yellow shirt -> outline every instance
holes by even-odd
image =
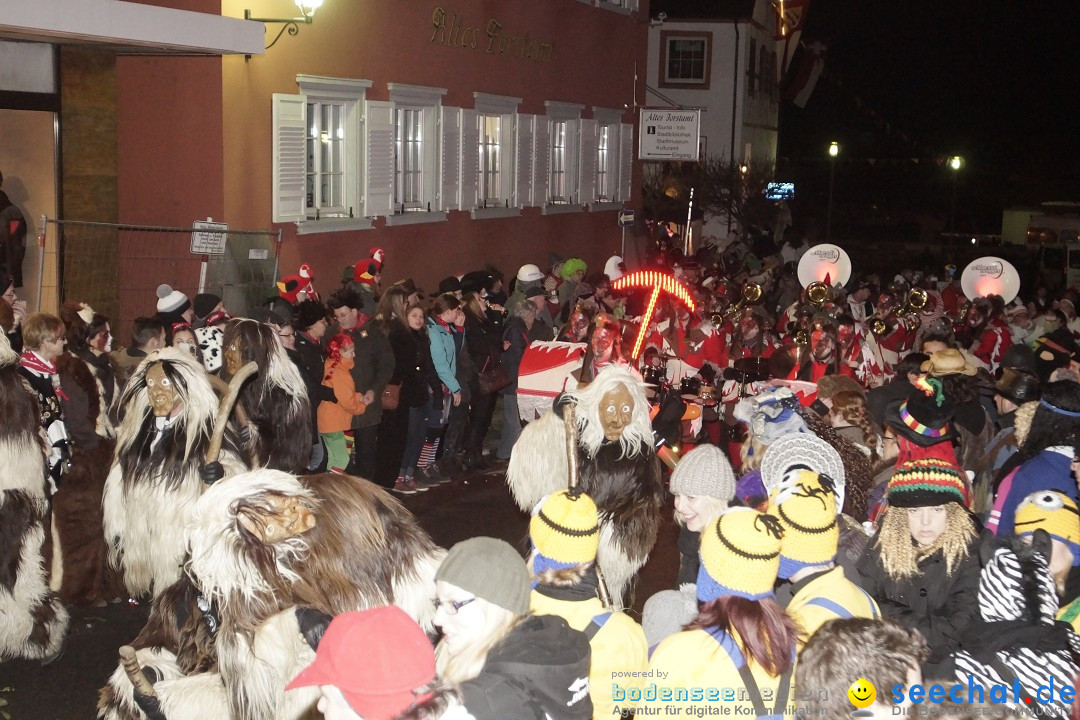
[[[648,654],[645,636],[640,625],[624,613],[614,611],[591,639],[590,691],[596,720],[611,720],[617,702],[613,699],[618,693],[615,686],[623,692],[632,687],[640,690],[645,680],[644,674],[648,669]],[[531,594],[530,609],[536,615],[555,615],[564,618],[572,629],[585,632],[594,617],[608,613],[598,598],[579,601],[561,600],[549,597],[534,590]]]
[[[646,684],[643,705],[665,709],[658,715],[674,717],[710,717],[725,707],[724,714],[733,717],[755,717],[753,703],[740,675],[738,662],[745,662],[740,642],[734,642],[730,636],[723,636],[732,652],[728,652],[720,642],[706,631],[694,629],[678,633],[662,641],[651,656],[650,671],[655,677]],[[775,713],[785,719],[794,717],[795,688],[793,670],[790,676],[787,698],[782,708],[776,708],[780,678],[771,676],[756,663],[750,662],[750,670],[768,714]]]
[[[838,566],[813,578],[798,591],[786,608],[787,612],[796,622],[800,629],[799,646],[800,651],[806,642],[824,623],[834,619],[854,617],[863,618],[880,618],[881,614],[875,601],[864,591],[845,577],[842,568]]]

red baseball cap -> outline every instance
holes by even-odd
[[[343,613],[332,620],[319,644],[315,660],[286,686],[286,690],[310,686],[333,685],[340,689],[345,699],[355,712],[367,720],[392,720],[412,706],[429,698],[431,693],[417,694],[417,689],[431,684],[435,678],[434,649],[420,626],[397,606],[381,606],[373,609]]]

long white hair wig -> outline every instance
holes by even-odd
[[[649,414],[649,404],[645,394],[645,383],[626,368],[616,365],[609,365],[601,370],[594,380],[584,387],[567,393],[577,402],[576,418],[579,434],[579,442],[591,457],[606,442],[603,425],[599,421],[603,396],[623,385],[634,400],[631,422],[623,431],[620,441],[623,457],[633,457],[643,452],[648,452],[652,444],[652,429]]]

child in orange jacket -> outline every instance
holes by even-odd
[[[327,467],[332,472],[343,473],[349,459],[344,432],[350,428],[353,417],[365,413],[366,405],[362,400],[362,393],[357,392],[350,372],[354,365],[355,348],[352,338],[344,333],[338,333],[327,342],[323,385],[332,388],[337,401],[331,402],[325,400],[320,403],[317,414],[318,430],[327,449]]]

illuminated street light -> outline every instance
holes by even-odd
[[[963,164],[963,160],[961,156],[952,156],[949,161],[949,166],[955,171],[960,170]]]
[[[833,197],[836,159],[840,150],[838,142],[832,141],[829,146],[828,151],[830,159],[830,166],[829,189],[827,217],[826,232],[826,242],[831,242],[831,223],[833,203]]]
[[[948,165],[952,171],[952,190],[949,217],[948,228],[950,232],[955,230],[954,226],[957,201],[957,188],[959,171],[963,166],[964,162],[962,156],[954,155],[948,161]]]

